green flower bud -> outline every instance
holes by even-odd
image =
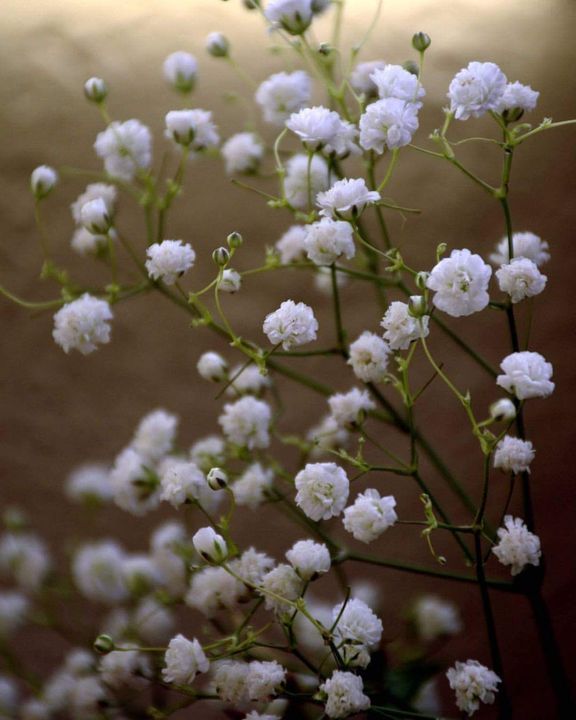
[[[98,654],[105,655],[115,650],[115,645],[114,641],[110,635],[104,634],[100,634],[96,639],[93,644],[93,648]]]
[[[84,92],[86,99],[97,104],[102,103],[106,98],[108,94],[108,87],[103,79],[96,77],[92,77],[85,82],[84,87]]]
[[[412,40],[412,45],[415,50],[421,53],[425,51],[429,47],[431,43],[431,39],[429,35],[423,32],[418,32],[413,35]]]
[[[419,75],[419,67],[417,63],[415,61],[411,60],[406,60],[402,65],[402,66],[405,70],[418,77]]]
[[[225,267],[230,259],[230,254],[227,248],[223,247],[220,247],[213,251],[212,258],[213,260],[218,267]]]
[[[243,238],[241,234],[235,231],[228,235],[227,239],[227,243],[230,249],[235,249],[239,247],[243,244]]]
[[[222,490],[228,486],[228,477],[226,472],[222,469],[218,467],[214,467],[207,473],[207,482],[210,488],[215,491]]]

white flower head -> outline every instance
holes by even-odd
[[[513,353],[504,358],[500,364],[503,374],[497,376],[497,384],[521,400],[540,397],[547,397],[554,391],[555,385],[551,380],[553,372],[552,364],[546,361],[542,355],[536,352],[523,351]]]
[[[197,365],[197,370],[199,374],[203,379],[214,382],[220,382],[228,376],[228,364],[224,358],[219,354],[215,352],[210,351],[202,354],[198,360]]]
[[[226,404],[223,411],[218,420],[226,437],[231,443],[251,449],[268,447],[270,441],[269,431],[272,415],[270,406],[266,402],[247,396],[232,403]]]
[[[72,572],[75,584],[83,595],[90,600],[107,604],[114,605],[124,600],[129,596],[123,569],[125,556],[121,547],[113,541],[103,541],[83,546],[75,553],[72,564]]]
[[[357,598],[352,598],[346,603],[341,603],[335,606],[332,611],[332,624],[337,622],[334,632],[338,647],[342,646],[343,653],[348,665],[366,667],[370,661],[369,651],[375,649],[379,643],[383,632],[382,622],[365,602]]]
[[[331,566],[330,552],[325,544],[317,543],[312,540],[302,540],[295,543],[290,550],[286,551],[286,558],[302,579],[308,581],[317,577],[329,571]]]
[[[305,226],[305,233],[304,245],[308,258],[318,265],[330,265],[343,256],[350,260],[355,254],[355,247],[352,226],[346,221],[336,221],[329,218],[324,218],[318,222]]]
[[[250,465],[234,483],[232,489],[236,503],[240,506],[246,506],[253,509],[259,506],[266,498],[266,492],[271,488],[274,475],[272,470],[263,468],[261,464],[257,462]]]
[[[345,470],[334,463],[309,463],[295,476],[295,485],[297,492],[295,500],[297,504],[309,518],[315,521],[326,519],[339,515],[345,507],[349,493],[349,481]]]
[[[316,458],[330,450],[345,446],[349,439],[349,434],[347,430],[339,426],[331,415],[326,415],[319,424],[309,430],[307,434],[307,439],[313,446],[311,450],[311,457]]]
[[[212,527],[205,527],[198,530],[193,536],[192,541],[195,549],[203,558],[209,562],[213,562],[218,563],[223,561],[228,556],[228,549],[226,541],[222,536],[215,532]]]
[[[185,601],[187,605],[196,609],[208,618],[214,617],[221,609],[234,607],[238,601],[243,591],[241,584],[222,567],[206,567],[193,575],[189,590],[185,597]]]
[[[363,178],[357,179],[345,179],[335,182],[327,191],[318,193],[316,197],[316,203],[320,209],[320,215],[327,217],[354,215],[359,215],[367,205],[380,201],[380,194],[376,191],[369,191]]]
[[[77,467],[71,472],[66,481],[66,493],[68,497],[74,501],[78,501],[90,503],[95,502],[107,502],[111,500],[113,496],[113,490],[109,477],[110,467],[101,464],[91,463],[82,465]]]
[[[513,82],[506,85],[504,92],[498,104],[496,111],[501,114],[507,111],[511,111],[517,109],[527,112],[534,110],[536,106],[540,92],[533,90],[530,86],[524,85],[519,82]]]
[[[270,0],[267,5],[264,14],[274,27],[280,28],[293,35],[301,35],[309,26],[313,17],[312,0]]]
[[[383,153],[385,148],[396,149],[403,147],[411,142],[413,136],[419,126],[418,113],[418,104],[404,101],[397,98],[389,97],[370,104],[360,119],[360,144],[364,150],[373,150],[379,154]]]
[[[110,229],[112,224],[112,219],[106,203],[103,198],[98,197],[84,203],[80,210],[80,220],[83,226],[90,232],[96,235],[106,235]]]
[[[426,338],[429,334],[429,316],[424,316],[418,320],[410,314],[408,304],[400,301],[393,301],[389,306],[380,324],[385,330],[383,336],[392,350],[406,350],[410,345],[410,343],[422,337]]]
[[[322,106],[315,106],[301,109],[297,113],[293,113],[286,122],[286,127],[297,135],[308,150],[317,152],[325,148],[338,154],[346,152],[349,128],[345,124],[338,113]]]
[[[264,147],[261,140],[255,133],[249,132],[243,132],[234,135],[225,142],[221,150],[225,162],[227,174],[242,173],[251,173],[256,171],[264,155]]]
[[[156,645],[165,644],[173,632],[175,621],[173,614],[165,605],[157,600],[152,596],[144,598],[138,605],[133,614],[133,624],[138,633],[138,637],[142,638],[145,642]],[[163,575],[162,580],[162,584],[164,588],[167,586],[166,579]],[[157,555],[154,559],[157,564]]]
[[[50,166],[43,165],[38,167],[31,173],[30,184],[32,192],[37,200],[43,199],[45,197],[49,194],[58,182],[59,178],[58,173]]]
[[[294,601],[299,597],[302,587],[302,580],[291,565],[284,564],[280,564],[265,574],[262,579],[260,593],[265,599],[265,605],[267,609],[273,610],[277,614],[281,615],[292,610],[292,606],[289,601]]]
[[[355,539],[368,543],[373,541],[388,529],[394,525],[398,518],[395,511],[396,501],[393,496],[381,497],[376,489],[368,489],[358,495],[353,505],[345,509],[343,521],[345,529],[353,535]]]
[[[309,195],[313,198],[319,193],[329,187],[331,182],[331,176],[326,160],[317,154],[313,155],[311,163],[305,154],[296,154],[286,162],[286,176],[284,182],[284,188],[287,200],[293,207],[301,209],[308,206]]]
[[[228,395],[235,396],[251,394],[252,395],[260,395],[265,389],[271,385],[271,381],[269,375],[263,375],[258,366],[254,364],[247,365],[240,364],[233,367],[229,374],[231,383],[226,392]]]
[[[365,382],[371,382],[378,383],[383,381],[386,375],[390,348],[386,342],[376,334],[365,331],[350,345],[349,352],[350,357],[347,363],[351,365],[357,378]]]
[[[28,592],[33,592],[41,587],[51,567],[51,561],[49,553],[43,540],[36,535],[28,532],[19,531],[17,532],[6,532],[0,539],[0,570],[10,576],[20,588]]]
[[[336,394],[328,398],[331,415],[339,427],[348,428],[353,428],[363,421],[365,414],[376,407],[371,399],[367,391],[354,388],[348,392]]]
[[[236,706],[241,705],[247,701],[247,688],[246,686],[249,668],[248,664],[244,662],[231,660],[223,660],[215,663],[214,668],[213,685],[215,691],[223,702],[234,704]]]
[[[467,316],[484,309],[489,304],[489,296],[487,290],[492,270],[482,259],[479,255],[473,254],[467,249],[452,251],[450,257],[442,259],[433,268],[426,282],[426,286],[435,292],[433,303],[437,308],[454,317]]]
[[[53,337],[56,343],[67,353],[74,348],[85,355],[95,351],[99,344],[105,344],[109,342],[111,329],[109,323],[113,316],[109,303],[85,293],[82,297],[65,304],[54,316],[54,322]]]
[[[188,52],[182,51],[176,51],[168,56],[164,61],[163,66],[164,77],[175,89],[183,93],[187,93],[191,91],[195,84],[197,76],[198,66],[196,58]]]
[[[500,542],[493,547],[492,551],[502,565],[511,566],[512,577],[518,574],[529,564],[536,566],[540,565],[541,549],[540,540],[538,536],[528,530],[523,520],[519,518],[515,518],[507,514],[504,519],[504,527],[498,529],[497,534]]]
[[[311,342],[317,338],[318,323],[311,308],[302,302],[296,303],[290,299],[283,302],[277,310],[267,315],[263,324],[263,330],[272,345],[276,346],[281,343],[284,350],[290,350],[295,347]]]
[[[350,672],[336,670],[329,679],[321,685],[320,689],[326,696],[325,713],[330,718],[345,718],[353,714],[366,710],[370,707],[370,698],[363,693],[363,682],[361,677]]]
[[[132,447],[126,447],[117,457],[110,474],[110,480],[114,493],[114,502],[125,511],[137,516],[141,516],[156,508],[160,502],[159,485],[155,477],[151,472],[147,464],[148,460]]]
[[[502,681],[495,673],[475,660],[468,660],[464,663],[458,661],[446,673],[451,688],[455,691],[457,707],[470,716],[480,708],[480,702],[491,704],[495,701],[495,694],[498,690],[498,684]]]
[[[548,242],[544,241],[538,236],[530,232],[519,232],[513,234],[512,238],[513,258],[523,257],[532,261],[539,267],[550,260],[549,246]],[[491,262],[497,265],[502,265],[510,262],[508,243],[507,237],[503,237],[496,247],[496,252],[491,254],[489,258]]]
[[[149,413],[139,421],[130,446],[145,458],[151,461],[156,461],[169,453],[174,444],[178,423],[178,417],[162,409],[158,409]]]
[[[285,681],[286,669],[280,665],[277,661],[258,661],[256,660],[249,663],[246,681],[246,690],[248,697],[251,701],[258,701],[262,702],[268,700],[278,692]]]
[[[410,103],[414,103],[417,107],[421,107],[422,103],[418,100],[425,96],[426,92],[420,83],[418,76],[408,71],[399,65],[388,64],[381,68],[377,68],[370,77],[377,89],[380,99],[395,98]]]
[[[82,220],[81,212],[84,205],[89,202],[96,199],[101,199],[105,204],[108,215],[113,215],[117,199],[117,190],[114,185],[107,183],[92,183],[87,186],[85,190],[70,206],[71,213],[76,223],[80,224]]]
[[[281,264],[287,264],[305,259],[306,255],[305,241],[308,231],[308,226],[302,225],[293,225],[287,230],[275,244],[276,249],[280,255]]]
[[[233,561],[229,564],[237,576],[238,576],[248,585],[260,585],[265,575],[275,566],[275,562],[272,558],[265,554],[257,551],[253,548],[248,548],[239,558]]]
[[[98,134],[94,146],[97,155],[103,159],[106,172],[112,177],[129,182],[133,179],[138,171],[148,169],[152,159],[152,136],[150,130],[136,119],[132,119],[124,122],[113,122],[102,132]]]
[[[368,99],[378,96],[378,91],[376,85],[372,77],[373,73],[377,70],[383,69],[388,64],[383,60],[376,60],[360,63],[356,66],[352,72],[350,78],[350,83],[355,92],[364,95]]]
[[[265,121],[281,127],[291,114],[301,109],[309,102],[311,95],[311,78],[306,72],[299,70],[291,73],[281,72],[272,75],[259,85],[255,97],[256,101],[262,108]]]
[[[239,272],[232,268],[227,268],[223,270],[222,275],[218,283],[218,290],[222,292],[233,293],[237,292],[241,289],[242,278]]]
[[[212,112],[199,109],[183,109],[168,112],[165,117],[166,128],[165,133],[167,138],[194,151],[199,152],[218,145],[220,141],[216,126],[212,121]]]
[[[511,472],[517,474],[523,472],[530,472],[530,465],[535,456],[535,452],[532,442],[513,437],[507,435],[497,444],[494,454],[494,467],[500,469],[504,472]]]
[[[212,467],[224,465],[226,460],[225,443],[222,437],[213,435],[201,439],[194,443],[190,449],[190,459],[204,472],[208,472]]]
[[[115,237],[115,232],[113,228],[109,230],[107,235],[96,235],[92,233],[84,227],[80,226],[75,230],[70,243],[73,250],[80,255],[96,255],[101,249],[105,248],[109,240]]]
[[[223,33],[216,31],[208,34],[205,41],[205,46],[208,53],[214,57],[219,58],[225,57],[229,54],[230,45],[229,41]]]
[[[205,476],[194,463],[182,460],[168,463],[166,470],[160,475],[161,490],[160,499],[169,502],[175,509],[186,503],[195,500],[202,505],[204,496],[210,493]]]
[[[130,687],[136,689],[142,689],[144,685],[143,677],[149,675],[151,670],[149,658],[136,649],[124,651],[113,651],[104,656],[100,662],[100,677],[103,683],[111,688]]]
[[[535,296],[542,292],[546,285],[547,277],[540,272],[537,266],[532,260],[521,257],[516,257],[508,264],[503,264],[495,273],[501,290],[509,294],[513,304],[517,303],[526,298]]]
[[[458,120],[466,120],[472,116],[479,117],[489,111],[497,110],[507,85],[507,78],[497,65],[493,63],[470,62],[466,68],[459,71],[450,83],[448,94],[451,103],[450,110]]]
[[[164,657],[165,667],[162,671],[162,678],[167,682],[185,685],[191,684],[198,673],[204,673],[209,670],[210,664],[199,641],[195,638],[191,641],[180,633],[171,639]]]
[[[440,637],[456,634],[462,630],[462,623],[458,609],[454,604],[434,595],[423,595],[416,602],[413,609],[413,617],[417,632],[420,638],[426,642],[432,641]]]

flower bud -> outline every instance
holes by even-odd
[[[419,290],[426,290],[426,285],[429,275],[429,273],[425,271],[419,271],[415,277],[415,283]]]
[[[93,644],[93,648],[98,654],[105,655],[115,650],[115,645],[114,641],[110,635],[104,634],[100,634],[96,639]]]
[[[440,258],[446,251],[447,249],[447,243],[443,242],[439,243],[436,249],[436,256],[438,262]]]
[[[222,276],[218,283],[218,289],[223,292],[234,293],[240,290],[242,277],[239,272],[232,268],[228,268],[223,271]]]
[[[411,60],[406,60],[402,65],[403,68],[410,73],[418,77],[419,75],[419,67],[417,63],[415,61]]]
[[[431,43],[431,39],[429,35],[423,32],[418,32],[413,35],[412,40],[412,45],[415,50],[422,53],[429,47]]]
[[[228,552],[226,542],[223,537],[218,534],[210,527],[204,527],[196,532],[192,539],[193,545],[196,550],[206,561],[210,562],[219,563],[226,559]]]
[[[228,40],[221,32],[213,32],[207,36],[205,44],[207,52],[214,57],[219,58],[227,57],[229,54],[230,45]]]
[[[59,178],[57,173],[53,168],[43,165],[36,168],[32,173],[30,183],[32,192],[36,199],[36,200],[40,200],[48,195],[57,183]]]
[[[419,318],[425,316],[428,312],[427,304],[424,297],[421,295],[415,295],[409,297],[409,313],[412,317]]]
[[[318,53],[325,56],[328,56],[333,50],[332,46],[328,43],[324,42],[320,43],[320,44],[318,48]]]
[[[508,398],[503,398],[490,405],[490,417],[497,422],[510,421],[516,417],[516,408],[512,400]]]
[[[220,382],[226,378],[228,374],[228,365],[225,359],[217,353],[213,352],[205,352],[199,359],[197,365],[197,370],[202,378],[214,382]]]
[[[197,74],[197,62],[194,56],[184,51],[177,51],[168,56],[165,60],[163,66],[164,75],[167,81],[178,91],[184,94],[192,91],[195,85]]]
[[[207,482],[210,488],[215,491],[225,489],[228,485],[228,477],[225,471],[218,467],[214,467],[207,473]]]
[[[178,110],[168,112],[165,117],[166,134],[177,143],[184,146],[188,146],[193,142],[195,135],[194,117],[189,110]]]
[[[230,254],[227,248],[223,247],[219,247],[212,253],[212,258],[215,264],[219,267],[223,267],[229,262],[230,258]]]
[[[108,88],[104,80],[98,77],[91,77],[84,83],[84,94],[89,101],[98,104],[104,101],[108,94]]]
[[[243,236],[238,232],[234,231],[228,235],[227,239],[227,243],[230,249],[235,249],[239,247],[243,244]]]
[[[83,204],[80,211],[81,223],[86,229],[95,235],[106,235],[112,224],[105,201],[101,198],[97,198]]]

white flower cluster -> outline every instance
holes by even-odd
[[[468,660],[464,662],[456,662],[455,666],[449,669],[446,674],[451,688],[455,691],[457,707],[470,716],[479,709],[480,703],[493,704],[501,679],[492,671],[475,660]]]
[[[290,350],[295,347],[311,342],[317,338],[318,323],[311,308],[302,302],[296,303],[290,299],[283,302],[276,311],[267,315],[263,324],[263,331],[267,336],[271,344],[275,346],[281,344],[284,350]]]
[[[99,344],[107,344],[110,340],[110,327],[109,322],[113,316],[109,303],[85,293],[82,297],[66,304],[55,314],[53,336],[56,343],[67,353],[74,348],[85,355],[95,351]]]
[[[504,519],[504,527],[497,531],[499,543],[493,547],[492,551],[503,565],[511,566],[511,572],[513,576],[518,574],[529,564],[536,566],[540,564],[541,551],[539,538],[528,530],[523,520],[507,515]]]

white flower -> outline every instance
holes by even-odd
[[[234,396],[250,394],[255,395],[260,394],[263,390],[271,385],[270,377],[261,373],[260,368],[253,363],[245,367],[245,363],[234,366],[228,375],[230,379],[235,378],[225,393]]]
[[[221,437],[213,435],[199,440],[190,448],[190,458],[202,471],[207,472],[213,467],[225,464],[226,457],[225,452],[225,445],[224,441]]]
[[[265,121],[281,127],[291,114],[301,109],[309,102],[311,95],[311,79],[306,72],[299,70],[291,73],[282,72],[271,75],[258,87],[255,97],[256,101],[262,108]]]
[[[163,70],[165,79],[179,91],[185,93],[191,91],[196,81],[198,64],[195,57],[184,51],[176,51],[168,56],[163,63]]]
[[[238,292],[241,287],[242,278],[239,272],[232,268],[227,268],[222,271],[222,276],[218,282],[218,290],[223,292],[232,293]]]
[[[30,608],[30,604],[27,598],[22,593],[7,591],[9,592],[0,592],[0,639],[5,640],[20,627],[24,624],[26,615]],[[0,701],[0,713],[2,709]]]
[[[357,179],[345,179],[335,182],[329,190],[317,194],[316,199],[316,203],[320,209],[320,215],[327,217],[332,217],[344,215],[348,213],[354,215],[360,214],[365,207],[380,200],[380,194],[376,191],[369,191],[363,178]]]
[[[315,542],[311,540],[302,540],[295,543],[290,550],[286,551],[286,558],[303,580],[307,581],[329,571],[331,566],[330,552],[325,544]]]
[[[266,609],[270,609],[279,614],[287,613],[292,609],[292,605],[288,601],[294,601],[299,597],[302,587],[302,580],[291,566],[286,564],[280,564],[263,576],[261,583],[261,588],[258,592],[265,598],[265,605]]]
[[[246,506],[253,509],[260,505],[266,499],[266,491],[271,488],[273,479],[273,471],[270,469],[264,469],[261,464],[257,462],[249,466],[235,482],[232,486],[232,490],[237,504],[240,506]]]
[[[242,593],[243,589],[239,582],[222,567],[207,567],[193,575],[188,593],[186,594],[185,601],[187,605],[196,609],[207,617],[214,617],[220,609],[234,607]]]
[[[318,265],[330,265],[343,256],[350,260],[355,254],[355,247],[352,227],[348,222],[340,221],[335,221],[329,218],[324,218],[320,221],[306,226],[304,245],[308,258]]]
[[[108,235],[95,235],[84,227],[78,227],[73,234],[71,241],[71,248],[80,255],[86,255],[95,254],[108,243],[109,239],[115,237],[115,231],[112,229],[109,230]]]
[[[294,225],[289,228],[275,244],[275,246],[280,255],[281,264],[287,264],[306,259],[305,239],[308,231],[308,226],[300,225]]]
[[[446,674],[451,688],[455,691],[457,707],[470,716],[479,709],[480,701],[487,704],[492,704],[495,699],[495,693],[501,680],[495,673],[485,666],[481,665],[478,661],[469,659],[465,663],[457,661],[454,667],[450,668]]]
[[[514,518],[510,515],[506,515],[504,519],[504,527],[498,529],[497,534],[500,542],[491,549],[501,564],[511,566],[512,577],[518,574],[529,564],[536,566],[540,565],[541,550],[539,537],[528,530],[523,520],[519,518]]]
[[[456,634],[463,628],[458,609],[454,604],[434,595],[424,595],[417,600],[414,606],[414,620],[419,637],[423,640],[427,642],[433,641],[439,637]]]
[[[134,554],[124,557],[122,564],[122,570],[130,593],[134,595],[141,595],[145,592],[150,592],[156,589],[161,583],[161,577],[157,566],[152,557],[146,554]]]
[[[378,92],[372,76],[374,72],[387,66],[387,63],[383,60],[376,60],[358,64],[351,73],[350,80],[350,84],[356,93],[365,95],[368,99],[377,96]]]
[[[156,508],[160,502],[159,485],[155,477],[147,466],[147,459],[131,447],[127,447],[116,458],[109,478],[114,491],[114,502],[122,509],[132,514],[140,516]]]
[[[214,57],[219,58],[226,57],[229,52],[229,41],[223,33],[219,32],[212,32],[206,37],[205,44],[207,52]]]
[[[345,529],[353,535],[355,539],[368,543],[373,541],[385,531],[394,525],[398,518],[395,511],[396,501],[393,496],[381,497],[376,489],[368,489],[358,495],[353,505],[349,506],[344,512],[343,522]]]
[[[158,460],[168,453],[171,449],[174,443],[178,422],[178,417],[162,409],[157,409],[143,417],[138,426],[132,439],[131,446],[145,458],[153,461]]]
[[[497,384],[521,400],[539,397],[547,397],[554,391],[555,385],[550,379],[553,372],[552,364],[546,361],[542,355],[536,352],[524,351],[509,354],[500,364],[503,374],[497,376]]]
[[[312,6],[312,0],[270,0],[266,7],[264,13],[267,19],[271,22],[273,26],[281,28],[291,34],[296,35],[302,34],[309,26],[312,20],[313,15]]]
[[[255,133],[247,132],[243,132],[234,135],[226,141],[222,147],[221,152],[226,164],[226,171],[228,174],[241,173],[250,173],[255,171],[263,157],[264,153],[264,148],[261,141]]]
[[[105,204],[108,215],[112,216],[114,211],[117,198],[117,190],[115,186],[107,183],[94,183],[88,185],[85,190],[70,206],[71,212],[74,219],[78,225],[82,222],[81,212],[84,205],[89,202],[96,199],[101,199]]]
[[[543,275],[533,261],[522,257],[516,257],[508,264],[503,264],[495,273],[501,290],[509,294],[513,303],[517,303],[527,297],[532,297],[542,292],[546,286],[547,276]]]
[[[283,302],[277,310],[267,315],[263,324],[263,330],[271,344],[276,346],[281,343],[285,351],[315,340],[317,336],[318,324],[313,311],[309,306],[301,302],[297,303],[291,300]]]
[[[90,232],[96,235],[107,235],[112,223],[108,208],[103,198],[98,197],[83,204],[80,210],[80,219],[83,226]]]
[[[500,114],[507,110],[513,110],[517,108],[523,111],[531,111],[535,109],[538,99],[540,93],[533,90],[530,86],[524,85],[519,82],[513,82],[506,85],[504,92],[497,106],[496,111]]]
[[[414,134],[419,126],[417,104],[391,97],[370,104],[360,119],[360,145],[366,150],[373,150],[379,154],[383,153],[385,148],[398,149],[410,143]]]
[[[467,316],[484,309],[489,304],[489,296],[487,290],[492,271],[479,255],[473,254],[467,249],[452,251],[450,257],[442,259],[432,270],[426,282],[426,286],[435,292],[433,303],[437,308],[454,317]]]
[[[200,109],[184,109],[168,112],[165,117],[166,130],[165,135],[168,139],[173,140],[176,144],[185,146],[195,151],[202,151],[218,145],[220,141],[216,126],[212,121],[212,112]]]
[[[497,444],[494,455],[494,467],[500,469],[504,472],[511,472],[517,474],[523,472],[530,472],[529,466],[535,456],[535,453],[532,442],[524,440],[507,435]]]
[[[404,350],[408,348],[410,343],[422,337],[426,338],[429,334],[429,317],[427,316],[417,319],[410,314],[408,304],[398,301],[393,301],[389,306],[380,324],[385,330],[383,337],[387,341],[392,350]]]
[[[108,93],[108,88],[105,81],[101,78],[97,77],[90,77],[84,84],[84,94],[89,101],[99,104],[105,99]]]
[[[190,245],[179,240],[165,240],[160,243],[156,243],[147,248],[147,255],[146,268],[150,277],[155,280],[161,280],[168,285],[173,285],[179,278],[182,275],[194,265],[196,254]]]
[[[352,714],[360,712],[370,707],[370,699],[363,692],[363,683],[362,678],[350,672],[340,671],[338,670],[333,672],[332,676],[320,686],[320,690],[326,694],[326,700],[325,711],[327,716],[331,718],[345,718]]]
[[[140,653],[137,649],[129,650],[113,651],[103,657],[100,662],[100,676],[102,681],[111,688],[130,687],[137,689],[142,689],[143,683],[143,676],[150,674],[150,665],[148,657]]]
[[[152,596],[143,599],[136,608],[133,617],[133,624],[138,633],[138,636],[148,643],[155,645],[163,645],[168,639],[173,631],[175,622],[173,614],[167,607]]]
[[[409,103],[414,103],[418,108],[423,104],[417,101],[426,94],[424,89],[421,85],[418,76],[411,73],[399,65],[386,64],[383,68],[376,68],[371,76],[371,78],[377,89],[380,99],[393,98],[405,101]]]
[[[286,669],[280,665],[277,661],[253,661],[249,664],[246,682],[246,692],[250,700],[263,702],[276,694],[285,681]]]
[[[263,578],[275,565],[275,561],[264,553],[258,552],[253,548],[249,548],[242,553],[241,557],[233,561],[230,565],[232,569],[248,586],[261,585]]]
[[[199,374],[203,379],[214,382],[220,382],[226,378],[228,374],[228,365],[225,359],[218,353],[210,351],[202,354],[198,360],[197,365],[197,370]]]
[[[133,179],[137,171],[149,169],[152,158],[152,136],[150,130],[136,119],[132,119],[125,122],[112,122],[105,131],[98,134],[94,146],[97,155],[103,158],[106,172],[112,177],[129,182]]]
[[[246,685],[249,668],[248,664],[240,661],[223,660],[214,664],[214,673],[213,682],[215,691],[223,702],[231,703],[237,706],[247,701],[247,690]]]
[[[309,151],[319,151],[329,145],[330,150],[337,153],[345,152],[347,144],[346,139],[348,130],[339,114],[322,106],[304,108],[292,114],[286,122],[286,127],[297,135]]]
[[[513,234],[512,238],[513,258],[522,257],[530,260],[538,266],[541,266],[550,260],[549,246],[548,242],[544,241],[538,236],[530,232],[519,232]],[[503,237],[496,247],[496,252],[490,255],[490,261],[497,265],[502,265],[510,262],[507,237]]]
[[[248,396],[242,398],[231,404],[225,404],[223,412],[218,419],[225,435],[229,442],[252,449],[268,447],[270,441],[269,436],[269,431],[272,415],[270,407],[266,402]]]
[[[50,555],[42,539],[31,533],[19,531],[20,532],[7,532],[0,538],[0,570],[10,576],[21,589],[30,592],[38,590],[42,585],[51,567]]]
[[[78,349],[84,356],[96,350],[99,344],[107,344],[110,340],[110,328],[109,321],[114,317],[108,302],[96,298],[86,293],[81,297],[64,305],[54,316],[54,322],[53,337],[56,343],[61,346],[66,353],[73,349]]]
[[[111,540],[82,546],[76,553],[73,559],[72,570],[75,584],[83,595],[90,600],[107,604],[114,605],[126,599],[128,594],[123,568],[125,554],[119,545]]]
[[[169,502],[175,509],[187,502],[196,500],[202,504],[202,499],[209,491],[205,476],[194,463],[182,460],[169,463],[167,469],[160,475],[161,491],[160,499]]]
[[[94,502],[106,502],[112,499],[113,495],[113,491],[109,476],[110,469],[104,465],[92,463],[79,466],[71,472],[66,481],[66,493],[70,499],[89,503]]]
[[[490,409],[490,417],[494,420],[498,422],[513,420],[517,414],[516,406],[514,405],[513,401],[508,398],[503,398],[491,404]]]
[[[334,635],[337,645],[341,646],[347,663],[352,666],[366,667],[370,660],[369,651],[377,647],[380,641],[383,630],[382,622],[365,602],[356,598],[352,598],[345,604],[341,603],[335,606],[332,611],[332,625],[338,621],[334,631]]]
[[[37,200],[39,200],[47,196],[58,182],[59,178],[58,173],[50,166],[43,165],[38,167],[31,173],[30,186],[33,193]]]
[[[467,120],[470,116],[479,117],[489,111],[497,110],[507,84],[507,78],[496,64],[489,62],[484,63],[476,62],[470,62],[466,68],[459,71],[450,83],[448,94],[451,103],[450,110],[458,120]]]
[[[220,562],[227,558],[228,552],[227,544],[224,538],[214,531],[212,527],[205,527],[198,530],[193,536],[192,541],[195,549],[204,559],[210,562]]]
[[[329,169],[325,159],[318,155],[313,155],[309,169],[309,161],[307,155],[297,154],[290,158],[286,164],[286,176],[284,182],[284,188],[287,200],[294,208],[305,208],[308,204],[309,195],[313,198],[320,192],[330,187],[331,177]]]
[[[383,381],[386,375],[388,360],[390,349],[387,343],[374,333],[365,331],[350,345],[349,352],[350,357],[348,361],[352,368],[356,377],[365,382],[372,382],[377,383]]]
[[[349,481],[345,471],[334,463],[309,463],[295,476],[295,486],[297,490],[296,503],[310,519],[317,521],[324,519],[328,519],[341,513],[345,506],[349,495]]]
[[[206,673],[209,669],[210,663],[203,650],[202,646],[196,638],[191,641],[186,638],[181,633],[171,639],[164,657],[164,661],[166,666],[162,671],[162,677],[165,682],[187,685],[191,684],[198,673]]]
[[[308,441],[314,445],[311,451],[311,457],[318,457],[330,450],[347,445],[349,434],[346,429],[340,427],[331,415],[326,415],[318,425],[310,429],[307,434]]]
[[[339,427],[350,428],[354,427],[362,421],[365,413],[375,408],[375,403],[371,400],[367,391],[354,388],[347,393],[338,393],[328,398],[331,415]]]

